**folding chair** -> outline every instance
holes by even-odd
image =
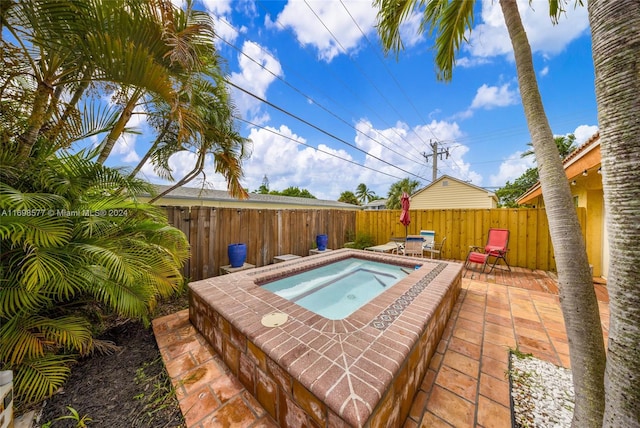
[[[484,273],[485,267],[490,263],[489,259],[493,256],[494,260],[488,273],[492,272],[499,260],[503,260],[510,272],[511,270],[506,258],[507,252],[508,252],[509,230],[505,229],[498,229],[490,228],[488,234],[487,243],[484,247],[471,246],[465,263],[465,267],[467,270],[470,263],[475,263],[482,264],[482,272]]]
[[[420,236],[422,236],[424,240],[423,244],[423,248],[426,250],[434,247],[435,237],[435,231],[429,230],[421,230],[420,232]]]
[[[404,247],[400,250],[401,254],[409,256],[419,257],[423,257],[423,246],[424,240],[422,236],[418,235],[407,235]]]
[[[431,248],[426,248],[423,250],[429,253],[430,253],[430,258],[433,259],[435,255],[436,256],[441,259],[441,254],[443,250],[444,245],[447,238],[445,236],[440,243],[434,243]]]

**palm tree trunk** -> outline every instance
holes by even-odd
[[[128,177],[129,178],[134,178],[148,160],[153,154],[156,150],[160,144],[160,143],[168,131],[173,121],[168,120],[165,126],[155,140],[151,147],[146,153],[143,158],[139,161],[138,165],[132,170]]]
[[[573,427],[601,427],[604,410],[604,380],[605,352],[598,305],[594,289],[584,242],[569,186],[554,138],[546,116],[537,84],[530,47],[519,13],[516,0],[499,0],[514,51],[521,97],[538,165],[540,179],[558,271],[560,301],[567,332],[576,402],[572,423]]]
[[[43,81],[40,81],[36,90],[31,114],[28,121],[28,126],[26,131],[19,137],[20,145],[18,156],[19,160],[23,160],[29,157],[38,135],[45,121],[45,116],[48,106],[48,101],[53,88]]]
[[[133,113],[133,110],[139,98],[139,90],[135,90],[129,99],[118,120],[107,137],[104,145],[96,162],[102,164],[105,162],[112,150],[117,140],[122,134],[127,124]]]
[[[610,323],[605,383],[606,402],[603,427],[637,427],[640,422],[640,378],[638,368],[640,364],[640,243],[640,170],[638,166],[640,155],[640,2],[633,0],[604,1],[590,0],[588,6],[592,37],[595,72],[595,84],[599,119],[606,218],[610,247],[611,263],[608,280],[608,288],[610,299]]]

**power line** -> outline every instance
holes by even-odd
[[[360,32],[370,48],[387,73],[391,78],[414,111],[418,117],[424,124],[436,140],[439,139],[433,130],[417,108],[402,86],[398,81],[395,76],[387,66],[377,49],[373,49],[373,45],[353,16],[348,9],[342,0],[339,1],[353,22]],[[414,129],[414,132],[425,145],[427,144]]]
[[[396,114],[399,118],[403,116],[397,110],[389,101],[387,97],[382,93],[378,87],[369,77],[359,65],[348,55],[346,55],[349,60],[355,67],[360,73],[364,77],[380,96],[389,106]],[[309,4],[307,0],[303,0],[305,4],[330,35],[340,48],[342,49],[343,53],[347,54],[347,51],[339,40],[327,26],[324,22],[317,14]],[[416,152],[420,153],[420,150],[413,145],[409,140],[405,140]],[[425,144],[427,143],[416,133],[419,139]]]
[[[353,97],[366,107],[388,128],[403,141],[420,153],[402,134],[398,132],[396,128],[390,124],[374,109],[357,94],[353,91],[351,86],[334,73],[332,69],[326,66],[326,64],[322,63],[325,69],[336,81],[341,83],[344,88],[351,93]],[[262,3],[262,2],[258,0],[256,3],[267,13],[271,13]],[[342,107],[342,105],[334,100],[323,92],[323,94],[337,105]],[[275,23],[280,26],[284,31],[288,30],[281,23],[276,20]],[[398,145],[383,134],[381,134],[386,140],[393,144]],[[299,46],[304,50],[304,47],[298,42]],[[354,116],[357,114],[351,112]]]
[[[410,175],[422,180],[429,181],[424,178],[402,168],[367,152],[339,137],[323,129],[300,117],[292,113],[241,87],[226,79],[225,82],[246,94],[257,99],[275,109],[295,119],[320,132],[352,148],[361,152],[370,157]]]
[[[347,126],[351,128],[356,132],[375,142],[383,147],[408,160],[420,164],[416,160],[409,157],[404,154],[393,149],[385,145],[376,139],[358,129],[348,122],[308,95],[303,92],[269,69],[254,58],[247,54],[238,47],[224,39],[218,35],[216,35],[217,38],[263,69],[309,101],[340,121]],[[381,135],[391,142],[387,137],[382,134]],[[270,54],[260,47],[265,53]]]
[[[301,145],[311,148],[320,152],[336,158],[341,160],[375,172],[381,174],[400,180],[404,179],[391,174],[377,170],[373,168],[363,165],[351,160],[343,158],[333,153],[326,151],[290,137],[280,133],[274,130],[257,124],[245,119],[243,119],[237,116],[233,116],[238,120],[260,129],[261,129],[274,134],[278,136],[289,140]]]

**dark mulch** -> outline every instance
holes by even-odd
[[[73,418],[58,419],[72,414],[67,405],[77,411],[79,417],[91,418],[85,420],[88,426],[121,428],[130,427],[185,427],[184,420],[161,357],[151,328],[145,328],[141,323],[131,321],[110,328],[101,338],[115,343],[121,349],[110,355],[95,355],[81,361],[72,368],[71,376],[62,388],[53,397],[46,401],[37,427],[51,423],[51,428],[79,427],[78,420]],[[169,311],[177,309],[169,306]]]

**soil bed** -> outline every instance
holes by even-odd
[[[92,420],[84,420],[88,426],[121,427],[185,427],[184,420],[167,375],[151,328],[145,329],[139,322],[127,322],[108,330],[101,338],[115,343],[121,349],[110,355],[95,355],[81,361],[74,367],[68,380],[58,393],[46,402],[37,426],[51,422],[52,428],[81,426],[76,419],[57,419],[71,414],[67,406],[73,407],[81,419],[84,415]]]

